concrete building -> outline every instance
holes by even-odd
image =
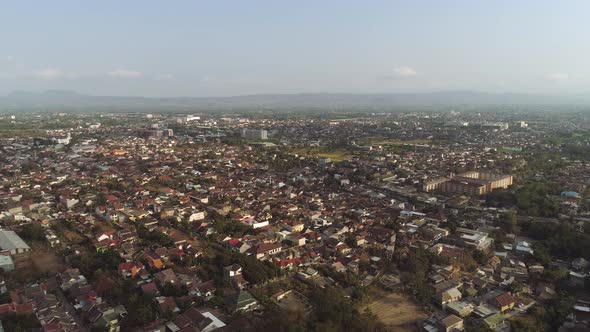
[[[261,129],[242,129],[241,133],[241,137],[243,138],[252,139],[260,139],[264,140],[268,139],[268,134],[267,130]]]
[[[488,191],[498,188],[506,188],[513,184],[513,175],[500,175],[492,173],[486,172],[474,171],[460,174],[460,176],[469,178],[482,180],[487,182],[488,186]]]
[[[442,331],[447,332],[460,331],[464,331],[464,324],[463,319],[460,318],[455,315],[452,314],[440,320],[441,329]]]
[[[500,122],[494,122],[492,123],[487,123],[481,124],[481,128],[483,129],[494,130],[506,130],[509,128],[509,124],[508,123]]]
[[[469,229],[463,228],[457,228],[456,234],[461,244],[465,247],[471,247],[481,251],[485,251],[489,249],[493,243],[493,239],[489,237],[487,233]]]
[[[53,141],[58,144],[68,145],[70,143],[71,139],[71,134],[68,132],[67,136],[57,136],[52,138]]]
[[[471,172],[463,173],[450,178],[439,178],[424,183],[423,190],[427,192],[440,191],[447,193],[456,194],[483,195],[497,188],[507,188],[513,184],[513,175],[502,175],[486,172],[473,171]]]
[[[425,182],[423,186],[423,191],[427,192],[431,192],[441,190],[444,185],[445,181],[446,182],[450,180],[448,178],[442,177]]]
[[[152,129],[142,129],[137,131],[137,135],[142,138],[147,138],[145,139],[152,138],[160,138],[164,136],[164,132],[162,130]]]

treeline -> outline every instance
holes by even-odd
[[[266,261],[261,261],[252,256],[249,256],[220,248],[215,248],[215,255],[208,258],[199,258],[201,261],[199,273],[201,278],[204,280],[214,279],[217,285],[221,285],[224,283],[223,278],[223,268],[231,265],[235,263],[242,267],[245,279],[252,284],[263,283],[273,278],[281,275],[281,271],[270,262]]]
[[[537,241],[535,250],[540,252],[535,254],[542,260],[546,260],[548,257],[543,257],[545,252],[548,252],[551,256],[563,259],[573,259],[581,257],[586,259],[590,259],[590,225],[584,226],[584,232],[580,232],[575,225],[565,223],[543,222],[524,222],[520,224],[524,233]]]
[[[369,311],[360,312],[356,309],[353,301],[346,297],[342,288],[329,286],[331,287],[313,289],[310,295],[309,299],[314,308],[312,312],[307,316],[302,312],[283,310],[272,306],[255,325],[251,330],[254,331],[291,331],[295,332],[314,331],[370,331],[374,332],[383,331],[387,331],[385,325],[379,321],[377,317]]]
[[[563,153],[571,156],[575,158],[584,159],[590,159],[590,145],[572,144],[565,144],[562,148]]]
[[[485,197],[486,205],[501,208],[511,208],[516,206],[521,212],[534,217],[556,217],[559,211],[559,206],[558,202],[551,198],[551,195],[555,195],[559,194],[560,188],[553,184],[546,182],[532,181],[526,183],[514,192],[506,189],[498,189],[488,193]]]
[[[119,263],[123,262],[122,260],[118,252],[109,249],[101,252],[90,252],[86,254],[78,256],[74,256],[69,263],[74,267],[79,269],[81,274],[87,278],[92,279],[105,272],[112,272],[117,271]]]
[[[433,295],[431,288],[427,282],[429,269],[434,260],[432,255],[427,251],[423,249],[415,249],[413,252],[406,256],[401,257],[399,267],[402,272],[401,275],[401,280],[405,286],[420,303],[428,303]]]
[[[512,331],[517,332],[555,331],[558,331],[565,321],[575,303],[574,299],[569,296],[561,295],[546,302],[542,306],[536,305],[529,310],[530,319],[520,318],[511,320],[511,325]]]

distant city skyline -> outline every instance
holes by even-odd
[[[590,23],[587,19],[590,3],[586,1],[384,1],[308,1],[286,2],[254,0],[250,1],[56,1],[31,2],[1,1],[0,19],[4,27],[0,32],[0,96],[15,91],[69,90],[94,95],[168,97],[210,97],[261,94],[294,93],[377,93],[463,90],[544,94],[590,94],[590,46],[587,41]]]

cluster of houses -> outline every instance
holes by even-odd
[[[481,148],[484,143],[466,146],[402,146],[396,153],[382,147],[363,150],[363,157],[338,163],[282,152],[274,148],[223,144],[216,141],[203,144],[193,137],[172,137],[165,139],[144,139],[131,135],[115,135],[106,125],[91,129],[106,135],[98,141],[81,141],[70,147],[38,146],[24,142],[6,142],[0,167],[0,221],[7,230],[0,230],[0,267],[6,271],[22,268],[31,248],[16,235],[27,225],[42,226],[46,246],[65,255],[67,268],[54,277],[10,291],[12,302],[0,305],[0,314],[34,313],[47,331],[75,331],[77,321],[111,331],[120,330],[130,308],[106,301],[112,290],[127,281],[133,285],[132,293],[148,296],[155,319],[142,327],[146,331],[211,331],[222,327],[234,315],[263,309],[262,300],[254,297],[256,285],[237,263],[210,269],[211,254],[228,253],[247,256],[280,271],[290,278],[319,287],[341,284],[330,273],[353,274],[365,287],[377,280],[388,288],[401,287],[398,275],[384,269],[400,257],[412,255],[415,250],[425,250],[447,263],[430,267],[428,278],[435,314],[419,324],[427,331],[464,330],[464,318],[475,318],[498,332],[509,328],[508,319],[542,299],[555,296],[555,285],[547,284],[536,288],[526,287],[532,276],[541,274],[547,266],[535,260],[531,240],[507,233],[500,243],[493,240],[499,213],[482,209],[460,210],[461,204],[438,205],[438,197],[416,192],[426,180],[454,173],[454,167],[509,170],[519,164],[518,154],[498,156],[496,151]],[[383,122],[368,121],[357,127],[350,121],[312,122],[297,120],[275,121],[273,128],[290,128],[290,140],[310,145],[348,127],[353,137],[381,130]],[[86,255],[114,253],[120,261],[116,269],[102,275],[82,275],[73,262]],[[394,125],[406,125],[411,138],[421,138],[427,130],[437,131],[426,118],[411,117]],[[571,263],[572,283],[587,278],[588,262],[579,261]],[[570,191],[562,193],[563,204],[579,203],[581,198]],[[583,319],[584,303],[577,304],[573,319]],[[504,130],[496,139],[508,141]],[[511,135],[525,139],[518,130]],[[209,309],[221,306],[219,312]]]

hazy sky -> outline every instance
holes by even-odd
[[[590,93],[590,1],[496,0],[371,1],[321,0],[306,1],[256,0],[167,1],[131,0],[118,1],[0,0],[0,95],[16,90],[37,91],[52,89],[63,89],[100,95],[186,96],[219,96],[266,93],[333,92],[376,92],[474,90],[496,92],[568,93]]]

